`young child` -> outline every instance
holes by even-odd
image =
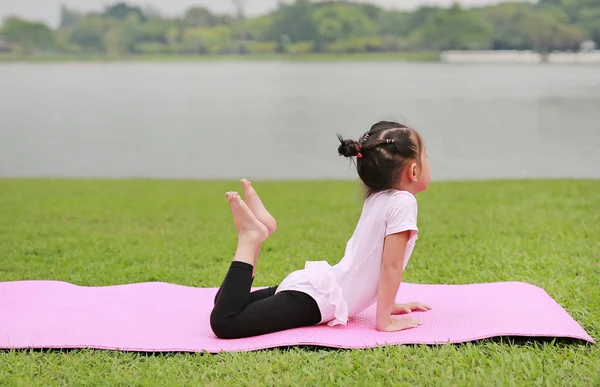
[[[307,262],[303,270],[292,272],[277,286],[251,292],[255,269],[261,245],[276,228],[276,222],[266,209],[249,181],[242,179],[245,203],[235,191],[226,193],[238,234],[238,246],[233,261],[215,298],[215,305],[210,317],[211,328],[218,338],[227,339],[249,337],[288,329],[325,323],[329,325],[346,324],[349,317],[356,315],[376,302],[376,329],[382,331],[396,331],[417,327],[421,322],[409,317],[397,318],[392,316],[417,310],[428,311],[430,307],[420,303],[396,304],[395,299],[402,279],[402,275],[417,240],[417,204],[414,194],[426,190],[430,181],[430,171],[422,138],[414,129],[395,122],[378,122],[357,141],[340,139],[338,153],[346,157],[356,157],[357,172],[366,189],[366,197],[361,215],[353,235],[347,243],[343,259],[332,267],[326,261]]]

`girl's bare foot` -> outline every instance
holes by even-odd
[[[269,234],[273,233],[276,230],[277,226],[276,220],[274,218],[266,209],[254,188],[252,187],[252,183],[246,179],[241,179],[244,195],[244,199],[250,209],[259,221],[267,227]]]
[[[267,239],[269,232],[266,226],[259,221],[237,192],[227,192],[226,194],[231,210],[235,226],[238,232],[238,243],[242,244],[242,243],[255,245],[259,245]]]

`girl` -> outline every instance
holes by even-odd
[[[366,189],[366,197],[361,215],[353,235],[347,243],[343,259],[333,267],[324,261],[306,262],[305,269],[290,273],[278,286],[250,292],[261,245],[276,228],[275,219],[268,213],[250,182],[242,178],[245,203],[235,191],[226,193],[238,234],[238,246],[233,261],[215,298],[215,305],[210,317],[211,328],[218,338],[228,339],[248,337],[300,327],[326,323],[330,326],[347,323],[349,317],[356,315],[376,302],[376,329],[382,331],[396,331],[419,326],[420,322],[409,317],[393,318],[395,314],[409,313],[415,310],[425,311],[432,308],[421,303],[395,304],[395,299],[402,279],[402,275],[417,240],[417,204],[414,194],[426,190],[430,181],[430,172],[422,138],[414,129],[395,122],[378,122],[359,141],[339,139],[338,153],[346,157],[357,157],[357,172]]]

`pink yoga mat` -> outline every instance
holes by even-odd
[[[0,348],[91,348],[130,351],[186,351],[193,352],[248,351],[281,346],[308,345],[342,348],[366,348],[380,345],[457,343],[498,336],[555,337],[577,338],[594,343],[593,339],[572,317],[541,288],[525,283],[513,282],[461,285],[423,285],[402,283],[397,302],[421,301],[433,307],[429,312],[412,312],[424,322],[419,328],[393,333],[375,331],[375,306],[371,307],[349,321],[346,326],[331,327],[324,325],[297,329],[244,339],[222,340],[215,337],[209,326],[209,317],[216,288],[196,288],[158,282],[99,287],[85,287],[57,281],[16,281],[12,282],[0,282]]]

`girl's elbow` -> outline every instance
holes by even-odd
[[[390,274],[401,274],[403,271],[403,267],[401,263],[397,263],[393,262],[395,263],[384,263],[382,266],[382,275],[383,273]]]

